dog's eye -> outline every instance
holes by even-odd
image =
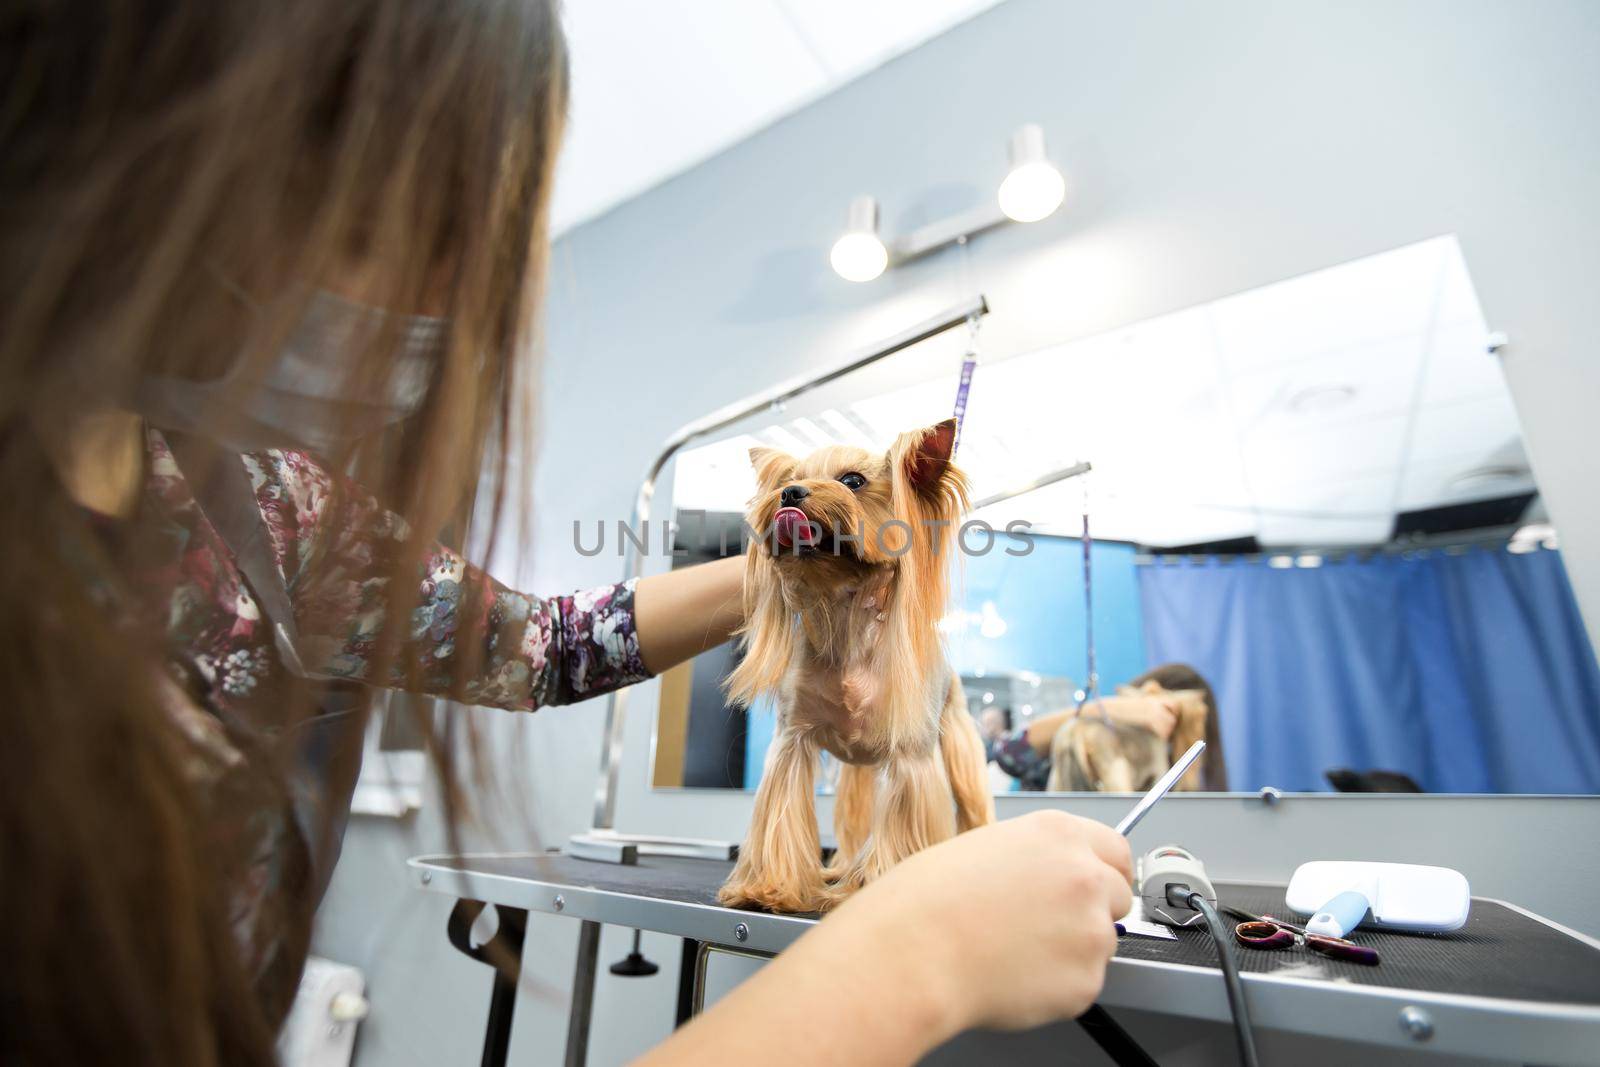
[[[867,484],[867,480],[862,474],[851,472],[840,476],[837,480],[848,488],[853,491],[858,491]]]

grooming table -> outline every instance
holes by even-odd
[[[1600,1063],[1600,943],[1510,904],[1475,897],[1468,925],[1451,935],[1414,935],[1358,930],[1352,938],[1377,949],[1382,963],[1374,967],[1336,961],[1299,949],[1276,951],[1240,948],[1236,953],[1255,1027],[1440,1053],[1582,1067]],[[680,1023],[700,1008],[707,954],[716,950],[768,957],[780,952],[818,921],[815,917],[732,910],[716,905],[714,894],[733,866],[719,861],[646,856],[630,867],[551,854],[420,856],[408,862],[423,888],[459,897],[449,933],[456,946],[481,960],[485,953],[467,943],[466,930],[487,901],[499,911],[501,945],[520,959],[522,926],[529,909],[582,920],[582,938],[597,940],[602,923],[684,937],[678,1017]],[[1199,928],[1179,931],[1177,941],[1123,936],[1108,972],[1100,1005],[1149,1010],[1227,1023],[1231,1018],[1211,938]],[[1293,921],[1279,886],[1217,883],[1221,903]],[[496,975],[483,1063],[503,1063],[515,990],[514,981]],[[594,979],[593,966],[575,976],[567,1064],[584,1063]]]

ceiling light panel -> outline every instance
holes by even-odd
[[[787,423],[786,428],[798,439],[806,443],[808,451],[837,444],[837,439],[811,419],[806,417],[799,417]]]
[[[1521,440],[1520,425],[1509,395],[1502,394],[1427,408],[1419,412],[1410,451],[1411,459],[1420,462],[1456,458],[1463,460],[1463,466],[1477,465],[1492,459],[1495,452],[1508,442]]]
[[[1231,375],[1397,336],[1422,334],[1430,323],[1446,246],[1438,241],[1428,241],[1215,301],[1212,307],[1218,340]]]
[[[1245,441],[1295,434],[1330,425],[1364,423],[1378,417],[1405,414],[1411,407],[1427,335],[1421,332],[1331,351],[1305,359],[1255,369],[1235,376],[1228,387]]]
[[[1355,424],[1322,426],[1299,433],[1247,440],[1243,457],[1251,489],[1260,501],[1262,494],[1285,487],[1385,472],[1393,479],[1405,450],[1408,418],[1402,413]]]
[[[756,489],[755,475],[748,455],[750,448],[766,443],[752,436],[740,435],[685,451],[678,456],[672,467],[672,500],[674,508],[720,512],[742,512]]]

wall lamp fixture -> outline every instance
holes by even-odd
[[[1029,123],[1017,129],[1008,141],[1010,169],[998,189],[996,200],[921,227],[886,243],[879,235],[879,207],[874,196],[857,196],[850,204],[847,227],[830,250],[830,262],[836,273],[849,281],[864,282],[876,278],[889,266],[901,264],[1011,221],[1032,223],[1053,214],[1065,198],[1065,180],[1047,156],[1042,127]]]

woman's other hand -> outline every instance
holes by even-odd
[[[1126,841],[1106,826],[1048,809],[977,829],[914,855],[856,894],[759,972],[639,1062],[658,1067],[751,1063],[804,1056],[840,1067],[872,1067],[913,1063],[959,1032],[978,1026],[1019,1029],[1079,1015],[1096,1000],[1117,941],[1113,923],[1131,908],[1131,859]]]
[[[951,1035],[971,1027],[1024,1028],[1082,1014],[1097,998],[1117,942],[1113,923],[1131,910],[1131,859],[1127,841],[1105,825],[1046,809],[972,831],[909,858],[852,898],[819,929],[855,927],[902,969],[898,987],[907,992],[918,989],[940,1004]]]
[[[1082,710],[1068,709],[1035,717],[1026,728],[1027,741],[1041,755],[1049,755],[1056,732],[1064,725],[1081,715],[1094,717],[1102,715],[1116,723],[1145,729],[1163,741],[1171,739],[1179,721],[1180,703],[1179,695],[1167,692],[1158,687],[1141,689],[1120,689],[1117,695],[1093,699]]]
[[[1107,703],[1109,716],[1120,723],[1139,726],[1164,741],[1170,740],[1178,724],[1179,714],[1177,702],[1168,696],[1142,694],[1108,699]]]

